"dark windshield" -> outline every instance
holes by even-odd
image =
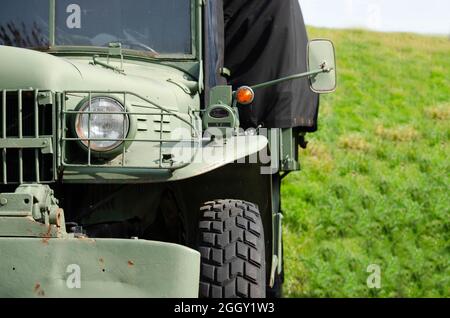
[[[49,29],[48,25],[49,17],[49,0],[1,0],[0,8],[0,45],[14,46],[19,47],[48,47],[49,43]]]
[[[191,19],[190,0],[57,0],[56,7],[56,45],[89,46],[104,47],[113,42],[120,42],[124,48],[163,54],[174,54],[179,53],[190,54],[192,49],[191,40]]]
[[[49,0],[0,0],[0,45],[4,45],[31,48],[44,48],[52,45],[61,46],[85,46],[106,47],[111,43],[120,42],[123,48],[161,54],[192,54],[191,15],[191,0],[56,0],[55,43],[50,43],[49,29],[50,13]]]

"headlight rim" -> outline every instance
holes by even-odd
[[[125,131],[124,139],[130,138],[130,135],[132,135],[133,127],[133,122],[131,116],[127,114],[128,108],[124,103],[117,98],[109,96],[101,95],[94,95],[96,96],[87,97],[82,100],[77,106],[75,111],[80,113],[77,113],[73,118],[72,125],[72,130],[77,139],[79,137],[78,143],[86,152],[89,151],[88,138],[82,134],[80,134],[80,130],[78,128],[80,122],[83,115],[87,115],[82,113],[85,112],[89,106],[89,98],[92,104],[94,100],[99,99],[104,99],[112,101],[116,104],[120,106],[123,111],[126,118],[126,124],[127,128]],[[92,145],[93,141],[90,146],[92,154],[99,157],[104,156],[109,157],[117,154],[122,152],[124,144],[127,149],[130,143],[131,142],[125,141],[120,141],[116,144],[103,150]]]

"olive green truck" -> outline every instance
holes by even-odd
[[[336,84],[336,70],[333,44],[326,40],[300,41],[298,57],[289,60],[305,67],[238,84],[236,79],[258,63],[254,50],[248,50],[251,40],[228,40],[244,31],[236,26],[242,7],[230,16],[231,4],[212,0],[6,0],[1,3],[0,25],[0,297],[166,297],[257,298],[281,295],[283,272],[280,189],[282,177],[299,169],[298,148],[305,145],[304,136],[307,130],[291,125],[265,125],[263,120],[251,126],[244,118],[246,112],[257,111],[263,93],[272,88],[307,83],[307,89],[296,93],[315,95],[334,91]],[[228,68],[227,61],[232,65],[232,46],[242,48],[237,57],[249,57],[237,67]],[[247,1],[247,11],[255,5],[256,1]],[[289,40],[279,39],[280,48]]]

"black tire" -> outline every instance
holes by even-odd
[[[235,200],[218,200],[212,202],[208,202],[202,207],[199,225],[199,249],[201,257],[200,297],[207,298],[266,298],[266,277],[264,233],[260,214],[257,206],[247,202]]]

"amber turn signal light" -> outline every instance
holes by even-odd
[[[239,104],[246,105],[251,104],[254,100],[255,95],[253,89],[247,86],[243,86],[239,88],[238,88],[235,95],[236,97],[236,99]]]

